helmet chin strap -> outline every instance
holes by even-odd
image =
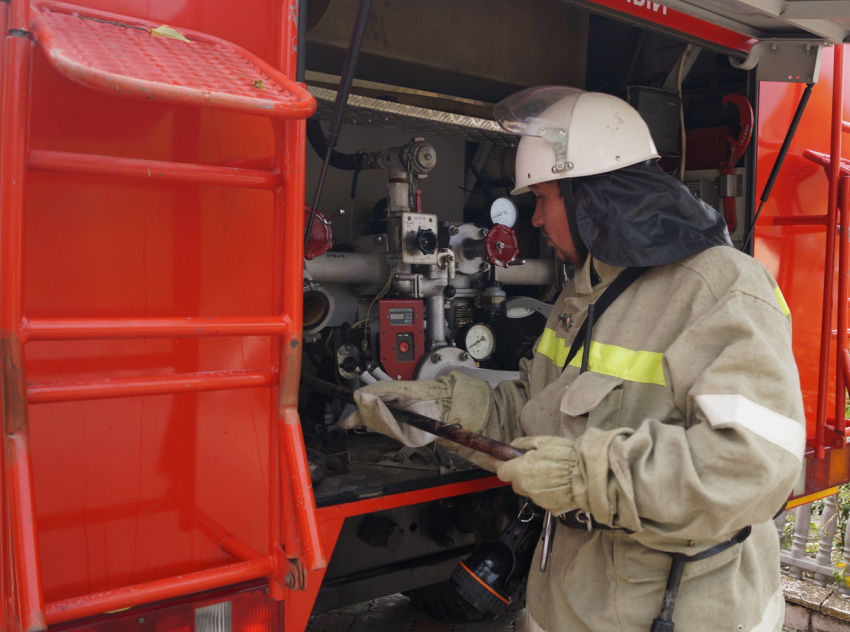
[[[562,178],[557,181],[565,208],[572,240],[576,250],[579,260],[585,260],[589,252],[587,246],[582,239],[578,227],[575,211],[576,206],[572,186],[572,179],[566,178]]]

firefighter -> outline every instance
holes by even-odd
[[[428,434],[397,426],[381,401],[391,401],[528,450],[527,454],[507,462],[489,461],[461,447],[459,451],[512,484],[515,491],[558,516],[545,571],[539,570],[543,545],[538,545],[527,589],[527,622],[531,631],[640,632],[675,629],[679,632],[781,631],[785,604],[779,580],[779,543],[772,520],[801,476],[805,436],[802,396],[791,346],[791,316],[774,279],[762,264],[733,248],[723,218],[658,167],[656,151],[646,124],[631,106],[612,96],[559,87],[528,89],[501,102],[495,112],[504,129],[521,135],[516,162],[517,193],[529,187],[537,199],[533,220],[561,261],[575,264],[575,275],[558,298],[530,360],[523,363],[520,380],[490,388],[485,382],[455,372],[440,380],[373,384],[357,392],[359,408],[346,425],[364,424],[418,446],[433,439]],[[660,611],[669,579],[679,586],[674,610]],[[679,585],[671,568],[683,570]]]

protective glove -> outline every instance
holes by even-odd
[[[398,422],[386,406],[384,401],[398,407],[437,420],[442,418],[440,409],[435,400],[418,400],[396,393],[373,393],[368,390],[370,386],[383,386],[383,381],[355,391],[354,396],[358,410],[353,412],[339,425],[343,428],[350,429],[360,426],[364,426],[382,434],[395,438],[410,447],[422,447],[434,441],[436,436],[420,429]]]
[[[573,489],[573,480],[576,463],[576,452],[573,441],[562,437],[546,436],[520,437],[510,444],[529,451],[526,454],[508,461],[501,461],[491,458],[489,462],[501,480],[511,483],[514,490],[518,495],[529,497],[534,503],[559,515],[576,507]]]
[[[411,447],[422,447],[437,438],[429,433],[398,423],[383,403],[387,402],[436,420],[441,420],[448,424],[458,424],[471,431],[478,432],[487,420],[492,409],[492,390],[487,382],[452,371],[446,376],[433,380],[401,381],[380,381],[357,390],[354,395],[359,409],[347,417],[340,425],[347,429],[364,426],[394,438]],[[441,441],[445,445],[451,442]],[[454,444],[446,446],[452,448]]]

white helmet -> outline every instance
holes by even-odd
[[[558,86],[543,86],[524,90],[509,97],[497,104],[494,111],[496,120],[503,129],[522,136],[516,155],[516,187],[512,194],[524,193],[528,186],[546,181],[587,176],[608,172],[659,157],[647,126],[637,111],[624,101],[611,95]]]

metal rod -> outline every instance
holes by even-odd
[[[457,425],[444,423],[415,413],[398,408],[389,404],[385,404],[390,411],[397,420],[440,437],[447,439],[474,450],[482,452],[500,460],[506,461],[523,455],[527,451],[466,430]],[[356,404],[353,391],[306,375],[301,375],[301,383],[304,387],[320,393],[352,404]]]
[[[371,7],[372,0],[360,0],[360,2],[345,61],[326,139],[327,150],[324,159],[310,216],[307,225],[304,238],[304,245],[305,249],[310,236],[316,215],[326,173],[332,150],[337,144],[349,93],[361,47],[363,38]]]
[[[47,603],[45,609],[47,625],[52,625],[116,610],[124,609],[145,604],[230,585],[267,576],[271,570],[271,561],[268,556],[261,559],[237,563],[212,569],[182,574],[177,576],[67,599]]]
[[[778,155],[761,196],[759,207],[753,218],[752,223],[746,233],[741,249],[746,252],[750,241],[752,239],[757,221],[764,203],[769,199],[772,189],[777,178],[808,102],[814,84],[808,83],[803,93]],[[833,141],[837,132],[839,138],[838,142],[840,147],[840,127],[837,131],[833,129]],[[838,46],[836,50],[836,61],[842,48]],[[843,66],[843,51],[842,53],[842,68]]]
[[[276,317],[284,314],[284,296],[287,277],[284,273],[284,259],[288,250],[293,248],[300,250],[301,233],[297,230],[295,244],[286,239],[284,224],[286,220],[286,193],[289,188],[286,165],[290,126],[281,122],[272,122],[275,139],[275,154],[273,160],[274,169],[282,174],[281,186],[274,190],[272,228],[272,312]],[[271,389],[269,405],[269,457],[268,468],[270,496],[269,505],[268,550],[274,561],[278,547],[292,550],[291,556],[298,555],[297,544],[297,533],[293,532],[291,521],[283,518],[291,511],[280,474],[282,454],[279,432],[279,418],[278,403],[280,399],[280,382]],[[287,593],[283,568],[273,564],[269,578],[270,598],[282,602]],[[291,70],[292,60],[286,40],[292,31],[292,26],[287,22],[288,16],[284,14],[281,29],[281,69]],[[272,342],[272,363],[283,380],[282,350],[285,342],[283,337],[276,337]],[[289,317],[299,319],[299,313],[292,313]]]
[[[816,458],[825,458],[825,431],[829,374],[829,365],[833,293],[835,269],[835,248],[839,179],[841,165],[840,160],[842,148],[844,46],[835,46],[834,52],[833,89],[829,173],[828,214],[825,252],[821,333],[819,360],[818,391],[816,423],[815,452]]]
[[[273,172],[262,170],[137,159],[89,154],[42,150],[32,150],[27,161],[28,168],[33,171],[126,177],[143,179],[154,182],[205,184],[257,189],[272,189],[280,185],[280,175]]]
[[[277,384],[277,372],[270,369],[261,370],[178,374],[80,381],[35,383],[28,384],[27,393],[30,404],[48,403],[171,394],[206,392],[213,391],[268,387]]]
[[[296,517],[300,528],[303,559],[306,569],[312,571],[327,567],[327,562],[323,550],[312,489],[310,474],[300,420],[295,408],[287,408],[280,423],[284,452],[289,459],[286,468],[292,484]]]
[[[21,325],[21,335],[26,341],[57,340],[109,339],[193,337],[218,336],[248,336],[291,335],[296,327],[291,318],[284,317],[188,317],[180,318],[44,319],[29,320],[24,319]]]
[[[835,430],[840,434],[844,434],[846,426],[846,383],[844,379],[843,365],[844,357],[848,348],[847,324],[848,318],[848,274],[850,259],[850,248],[848,248],[848,228],[850,228],[850,176],[841,176],[840,183],[841,203],[839,207],[840,218],[838,231],[839,241],[838,249],[839,267],[838,277],[837,318],[838,340],[835,360],[836,366]]]
[[[298,11],[297,46],[296,81],[302,84],[305,80],[306,68],[306,52],[307,32],[308,0],[298,0]]]

